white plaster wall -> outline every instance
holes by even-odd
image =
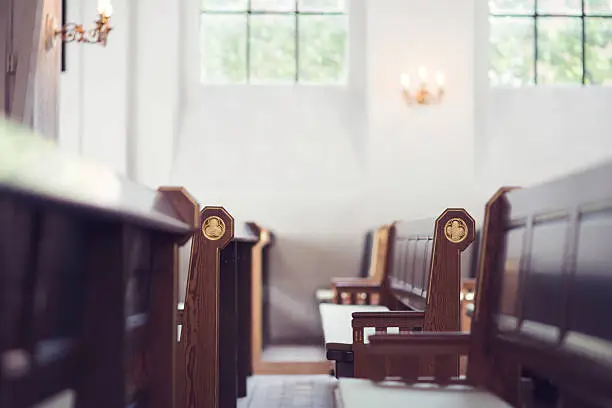
[[[126,174],[128,160],[127,143],[128,138],[127,129],[127,86],[129,59],[129,38],[133,34],[130,25],[130,8],[126,2],[115,2],[113,21],[114,29],[110,36],[108,46],[104,48],[98,45],[73,43],[67,44],[67,71],[60,76],[60,120],[59,139],[61,145],[90,159],[103,163],[121,174]],[[73,0],[68,3],[67,20],[91,26],[96,16],[97,1]]]
[[[170,178],[178,115],[179,91],[179,51],[180,2],[167,2],[160,0],[134,0],[129,2],[113,1],[112,29],[107,47],[91,44],[67,44],[67,71],[61,75],[60,104],[60,144],[66,149],[105,164],[117,172],[153,187],[168,183]],[[68,4],[68,20],[92,25],[96,15],[97,2],[93,0],[70,0]]]
[[[447,207],[479,208],[481,200],[475,196],[472,180],[474,172],[474,47],[475,1],[430,0],[426,2],[415,0],[373,0],[368,3],[367,20],[368,44],[367,50],[368,74],[367,102],[369,118],[368,145],[368,198],[370,203],[369,220],[376,225],[391,219],[405,219],[434,216]],[[446,97],[442,104],[430,106],[406,106],[400,94],[399,77],[402,72],[409,72],[413,77],[421,64],[428,67],[432,77],[435,70],[446,72]]]

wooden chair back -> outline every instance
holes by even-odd
[[[533,188],[519,189],[501,189],[487,204],[475,313],[472,329],[474,339],[484,352],[470,354],[469,376],[511,402],[515,399],[518,372],[521,367],[541,378],[548,379],[557,387],[562,406],[607,407],[612,403],[612,326],[608,315],[612,305],[612,254],[607,240],[612,232],[612,163]]]

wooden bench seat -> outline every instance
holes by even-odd
[[[612,163],[604,165],[538,186],[522,189],[502,189],[487,203],[477,283],[476,304],[470,333],[438,333],[428,332],[372,336],[363,351],[375,356],[422,363],[424,357],[435,359],[433,377],[402,376],[401,382],[387,382],[384,371],[372,372],[369,379],[340,379],[336,391],[337,405],[346,408],[364,408],[364,402],[384,401],[386,406],[482,406],[604,408],[612,405],[612,328],[608,314],[612,306],[612,256],[608,238],[612,231]],[[457,355],[469,355],[467,376],[459,379],[437,364],[440,360]],[[475,388],[465,393],[449,392],[451,383]],[[548,383],[549,392],[542,394],[539,383]],[[420,391],[422,383],[429,383],[432,389]],[[533,379],[522,377],[520,372],[530,374]]]
[[[436,407],[469,408],[511,408],[511,405],[482,389],[464,385],[444,386],[439,386],[428,384],[411,385],[395,381],[384,381],[378,383],[362,379],[344,378],[338,382],[335,399],[337,408],[369,408],[379,406],[383,403],[385,407],[416,407],[421,408]]]
[[[391,226],[385,256],[389,260],[385,262],[384,279],[379,283],[365,281],[357,282],[336,283],[335,287],[340,299],[345,292],[353,302],[364,300],[366,304],[359,305],[321,304],[320,309],[323,324],[328,359],[335,361],[336,377],[367,377],[369,371],[380,365],[387,367],[392,371],[396,369],[392,362],[375,359],[361,353],[362,346],[368,343],[369,331],[382,332],[395,332],[419,329],[446,331],[459,330],[459,313],[460,257],[461,253],[474,239],[474,221],[464,209],[447,209],[439,218],[434,219],[395,223]],[[371,309],[370,303],[376,293],[380,304]],[[350,327],[352,336],[347,335]]]

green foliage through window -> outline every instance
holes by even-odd
[[[490,16],[490,58],[489,77],[491,85],[514,86],[521,86],[533,84],[559,84],[612,85],[612,0],[489,0]]]
[[[348,18],[346,12],[346,0],[201,0],[200,30],[201,82],[209,84],[238,84],[243,83],[262,84],[279,83],[340,84],[346,81],[348,61]]]

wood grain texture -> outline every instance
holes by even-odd
[[[54,18],[57,23],[61,22],[61,0],[20,0],[14,2],[13,14],[14,22],[14,29],[12,39],[13,51],[16,57],[16,72],[9,81],[9,88],[11,88],[9,117],[30,126],[46,137],[57,140],[58,132],[58,111],[60,60],[61,48],[58,41],[52,49],[47,49],[45,45],[45,21],[47,16]]]
[[[221,207],[205,207],[200,214],[200,225],[204,225],[206,219],[213,216],[221,218],[225,225],[225,231],[218,240],[210,240],[199,229],[193,236],[184,312],[184,323],[179,346],[178,358],[183,360],[177,364],[177,406],[188,408],[199,408],[203,407],[220,408],[219,377],[219,335],[220,251],[232,240],[234,232],[234,219]]]
[[[178,244],[174,241],[165,236],[159,236],[153,241],[152,250],[152,263],[153,273],[151,285],[151,307],[149,311],[149,318],[151,323],[147,328],[146,340],[147,383],[149,392],[148,399],[148,407],[153,408],[175,408],[176,377],[174,373],[176,350],[176,319],[174,311],[178,298]]]
[[[193,196],[183,187],[171,186],[163,186],[158,188],[158,192],[164,197],[164,200],[158,200],[158,202],[167,202],[171,207],[174,213],[176,213],[182,221],[191,226],[195,229],[200,228],[200,206]],[[191,234],[189,234],[178,244],[182,245],[185,243],[191,238]]]

